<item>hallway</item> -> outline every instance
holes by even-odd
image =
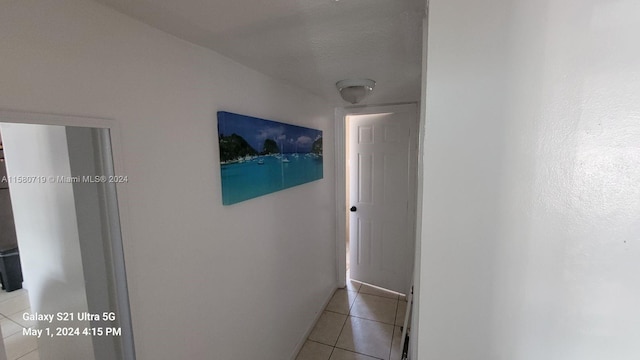
[[[392,360],[401,360],[401,328],[407,303],[404,296],[350,280],[345,289],[337,289],[315,326],[297,357],[296,360],[371,360],[375,359]]]

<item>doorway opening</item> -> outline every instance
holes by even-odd
[[[417,145],[418,113],[416,104],[395,105],[336,109],[336,137],[337,241],[338,286],[351,290],[358,288],[358,298],[363,292],[363,301],[371,295],[399,294],[397,325],[401,332],[402,358],[406,358],[412,307],[412,291],[417,199]]]
[[[0,345],[0,359],[31,358],[80,360],[135,359],[122,246],[121,229],[117,189],[129,180],[124,176],[116,175],[112,144],[114,123],[106,120],[53,115],[0,111],[0,122],[7,173],[1,180],[8,185],[23,278],[22,289],[1,294],[6,301],[0,301],[0,313],[14,311],[2,328],[4,340]],[[28,350],[26,354],[16,353]]]
[[[417,104],[395,105],[340,109],[336,111],[337,165],[338,260],[339,286],[346,285],[347,271],[351,279],[403,294],[408,293],[411,285],[415,239],[417,150]]]

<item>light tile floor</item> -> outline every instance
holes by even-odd
[[[333,296],[315,325],[310,335],[297,356],[296,360],[401,360],[401,327],[404,320],[404,312],[406,308],[406,300],[403,296],[351,280],[345,289],[337,289]]]
[[[33,336],[22,335],[22,329],[35,326],[32,322],[23,320],[22,315],[25,312],[30,312],[30,306],[28,294],[25,289],[22,289],[9,292],[0,289],[0,321],[7,360],[39,360],[39,354],[37,348],[37,339]]]

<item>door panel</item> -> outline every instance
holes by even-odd
[[[349,212],[350,260],[351,278],[363,282],[404,293],[409,286],[411,257],[410,251],[412,242],[408,219],[409,213],[409,185],[411,150],[416,113],[411,112],[398,112],[381,114],[353,115],[348,117],[349,137],[349,207],[355,206],[357,210]]]

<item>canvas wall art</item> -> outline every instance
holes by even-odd
[[[229,205],[323,178],[323,154],[322,131],[228,112],[218,112],[218,135],[220,155],[223,205]]]

